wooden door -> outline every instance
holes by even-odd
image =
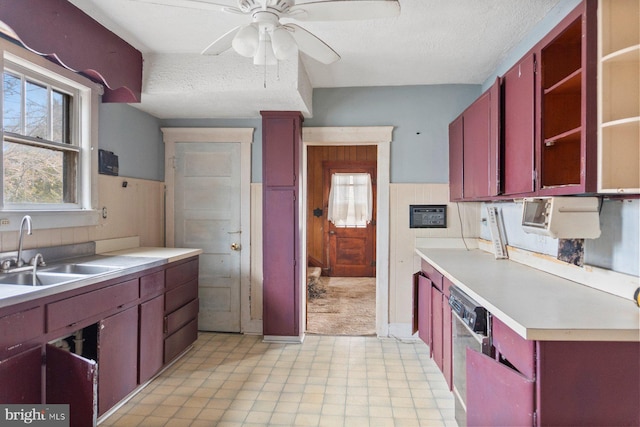
[[[325,215],[325,246],[328,252],[328,261],[324,263],[330,267],[327,271],[329,276],[338,277],[375,277],[375,262],[376,256],[375,251],[376,185],[376,162],[363,161],[347,162],[333,162],[327,161],[323,162],[324,194],[323,200],[324,212],[328,212],[328,204],[331,185],[331,178],[334,173],[367,173],[371,176],[373,197],[373,209],[372,220],[364,227],[338,227],[328,220],[328,215]]]
[[[241,248],[239,244],[241,235],[240,146],[234,143],[177,143],[175,149],[175,246],[181,247],[201,248],[199,283],[200,308],[198,321],[199,329],[207,331],[240,332],[240,306]]]
[[[98,367],[96,361],[85,358],[49,344],[46,347],[46,404],[69,404],[70,427],[78,427],[97,426],[97,383]]]

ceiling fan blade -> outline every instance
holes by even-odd
[[[300,51],[325,64],[330,64],[340,59],[340,57],[333,49],[320,39],[300,26],[293,24],[288,24],[283,26],[291,31]]]
[[[241,10],[235,7],[223,4],[215,3],[203,0],[129,0],[145,3],[159,5],[172,7],[193,9],[202,10],[224,11],[227,12],[243,14]]]
[[[203,55],[217,55],[227,50],[232,47],[232,42],[235,36],[243,26],[238,26],[229,31],[217,39],[204,49],[201,53]]]
[[[336,21],[359,20],[394,17],[399,15],[400,11],[400,4],[398,0],[332,0],[328,1],[319,1],[296,5],[290,8],[289,12],[285,17],[302,21]]]

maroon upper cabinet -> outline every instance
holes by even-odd
[[[597,53],[597,0],[585,0],[570,13],[495,84],[478,98],[450,127],[450,200],[485,200],[533,195],[566,195],[597,192],[597,83],[596,79]]]
[[[261,112],[263,119],[263,332],[265,336],[289,336],[296,337],[300,335],[300,270],[305,264],[301,258],[299,219],[301,160],[302,147],[301,126],[303,119],[299,112]]]
[[[463,162],[464,168],[463,195],[465,199],[475,199],[498,195],[498,185],[496,172],[498,161],[499,136],[497,132],[499,120],[499,112],[497,108],[499,100],[499,86],[495,84],[482,95],[463,113],[464,120],[463,129]]]
[[[450,171],[450,200],[483,200],[499,194],[500,114],[500,91],[499,80],[475,101],[451,124],[449,129],[450,145],[449,151]]]
[[[503,128],[504,132],[503,147],[503,194],[510,195],[528,194],[535,191],[535,142],[535,53],[529,53],[503,76],[501,88],[503,95]]]
[[[597,82],[596,78],[597,52],[597,0],[585,0],[575,9],[538,44],[536,55],[539,65],[536,81],[538,94],[537,103],[538,119],[536,136],[537,164],[537,194],[546,195],[575,194],[595,192],[597,188]]]
[[[459,201],[463,199],[463,175],[464,171],[463,164],[463,124],[464,126],[462,114],[449,125],[449,181],[450,201]]]

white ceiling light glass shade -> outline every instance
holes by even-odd
[[[277,60],[274,54],[271,41],[268,36],[264,35],[266,36],[260,38],[257,52],[255,56],[253,61],[254,65],[277,65]]]
[[[291,57],[296,53],[297,49],[297,45],[294,39],[287,29],[279,27],[274,29],[271,35],[271,42],[274,54],[277,60],[284,60]]]
[[[247,25],[238,31],[232,42],[233,49],[239,54],[246,57],[254,57],[259,49],[259,36],[258,29],[253,25]]]

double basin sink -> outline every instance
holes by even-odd
[[[14,272],[0,273],[0,285],[48,286],[58,285],[108,273],[122,269],[122,267],[97,265],[77,263],[62,263],[49,266],[38,267],[34,276],[33,268],[18,272]]]

